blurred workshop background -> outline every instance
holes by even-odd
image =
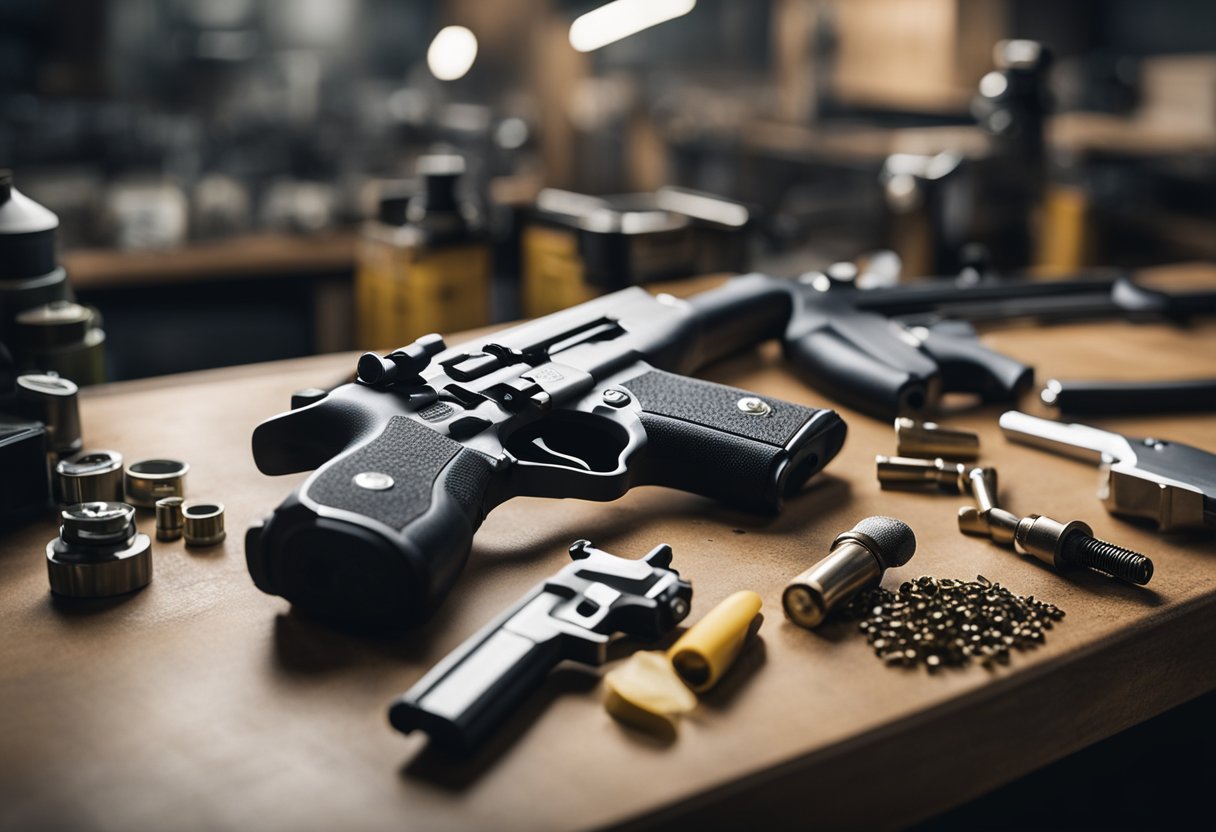
[[[969,270],[1052,279],[1089,269],[1216,260],[1216,5],[1197,0],[196,0],[1,0],[0,5],[0,170],[0,253],[0,360],[6,345],[22,369],[54,370],[86,384],[361,348],[393,349],[428,331],[451,332],[548,312],[624,285],[754,270],[848,281],[861,273],[841,262],[886,249],[898,254],[902,281]],[[1025,779],[925,827],[994,828],[1038,825],[1045,800],[1061,825],[1155,823],[1150,795],[1204,802],[1214,765],[1210,695]],[[894,258],[885,255],[866,274],[890,280]]]
[[[427,331],[454,331],[545,312],[625,284],[756,269],[794,276],[883,248],[899,253],[904,280],[974,268],[1057,276],[1095,265],[1127,267],[1216,257],[1216,5],[1200,0],[1018,0],[494,0],[5,0],[0,6],[0,167],[12,170],[11,187],[56,213],[59,262],[89,321],[65,312],[7,325],[10,344],[71,340],[87,328],[105,361],[99,377],[122,379],[355,348],[391,348]],[[37,274],[13,274],[0,263],[9,313],[24,306],[13,287]]]

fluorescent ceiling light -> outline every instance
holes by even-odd
[[[697,0],[615,0],[577,18],[571,26],[569,35],[570,43],[579,52],[590,52],[656,25],[689,13],[695,6]]]
[[[440,80],[449,81],[461,78],[468,72],[475,60],[478,49],[477,40],[470,30],[461,26],[448,26],[438,32],[427,51],[427,63],[433,75]]]

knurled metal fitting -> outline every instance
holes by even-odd
[[[183,498],[179,496],[162,498],[156,501],[155,508],[157,539],[161,541],[172,541],[181,538],[183,534],[184,522],[182,511]]]
[[[218,502],[197,500],[188,500],[182,504],[181,509],[184,520],[184,535],[187,546],[203,547],[218,544],[225,539],[224,518],[224,505]]]

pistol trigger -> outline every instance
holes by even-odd
[[[573,463],[583,470],[587,471],[591,471],[592,469],[589,463],[575,456],[559,452],[549,447],[545,442],[544,437],[537,437],[532,440],[532,445],[548,455],[568,462]]]

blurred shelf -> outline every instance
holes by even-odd
[[[1049,122],[1049,141],[1054,149],[1078,152],[1101,152],[1137,156],[1216,153],[1216,126],[1203,128],[1187,125],[1169,124],[1156,120],[1141,118],[1130,118],[1091,112],[1070,112],[1057,115]]]
[[[879,162],[894,153],[932,155],[947,151],[959,152],[966,156],[983,156],[987,151],[990,139],[976,127],[964,125],[892,128],[872,127],[809,127],[762,120],[743,127],[743,144],[748,147],[792,159],[813,158]]]
[[[285,275],[331,273],[353,269],[356,234],[352,232],[331,232],[323,235],[309,236],[267,233],[246,235],[222,240],[192,243],[182,247],[166,250],[126,251],[107,249],[80,249],[66,252],[61,258],[72,284],[78,290],[110,289],[173,282],[202,282],[230,277],[281,277]]]

